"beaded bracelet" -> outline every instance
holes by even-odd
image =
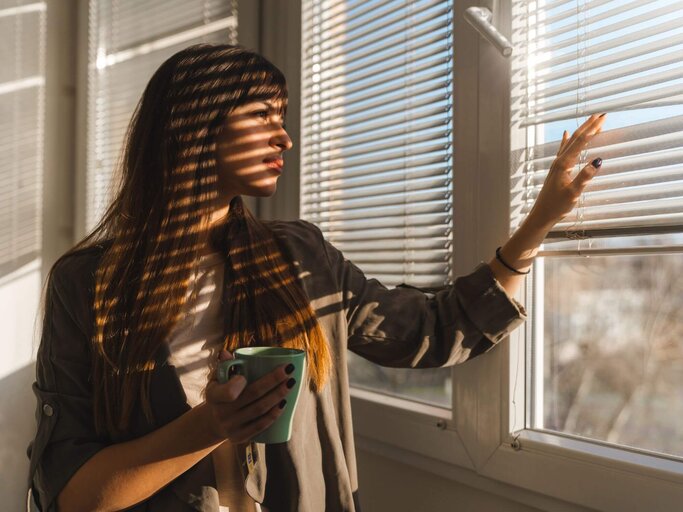
[[[529,269],[528,271],[524,272],[517,270],[505,262],[500,255],[501,247],[496,248],[496,259],[504,266],[511,271],[517,274],[521,275],[525,275],[529,274],[531,270]]]

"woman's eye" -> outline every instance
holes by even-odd
[[[265,110],[260,110],[262,111],[257,111],[252,114],[262,118],[263,119],[268,119],[269,115],[269,111]],[[281,123],[283,129],[287,129],[283,119]]]

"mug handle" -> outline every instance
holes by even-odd
[[[245,361],[240,359],[234,359],[220,362],[217,369],[217,379],[219,383],[223,383],[228,382],[230,376],[230,370],[234,365],[239,369],[235,374],[244,375],[244,369]]]

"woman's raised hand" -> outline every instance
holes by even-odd
[[[556,158],[552,164],[543,186],[528,216],[529,221],[535,225],[543,227],[548,231],[572,211],[585,188],[597,172],[602,163],[601,159],[597,158],[587,165],[572,179],[571,174],[580,154],[595,136],[599,133],[606,118],[606,114],[596,115],[591,115],[569,138],[565,130]]]
[[[214,437],[218,440],[228,439],[234,444],[245,443],[269,427],[282,413],[286,396],[294,384],[285,369],[287,365],[282,365],[248,386],[245,377],[237,374],[224,383],[218,383],[215,371],[206,388],[206,404],[209,411],[209,427]],[[231,353],[223,349],[219,357],[219,361],[234,359]]]

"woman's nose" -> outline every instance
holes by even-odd
[[[271,139],[271,144],[281,148],[282,152],[288,150],[292,148],[293,144],[284,127],[281,126],[277,129],[276,129]]]

